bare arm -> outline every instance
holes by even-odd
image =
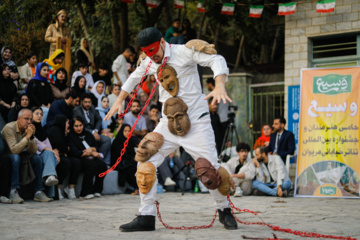
[[[123,90],[122,90],[116,100],[112,107],[107,114],[104,119],[105,120],[107,120],[110,119],[117,111],[119,115],[122,111],[122,103],[128,95],[129,93]]]

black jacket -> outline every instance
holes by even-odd
[[[281,136],[277,151],[277,154],[281,157],[284,162],[286,161],[286,155],[293,155],[295,150],[295,143],[294,134],[291,132],[284,129],[284,130]],[[270,134],[270,143],[268,147],[268,152],[274,152],[277,135],[277,132]]]

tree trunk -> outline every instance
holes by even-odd
[[[234,70],[238,70],[239,65],[240,61],[241,55],[242,50],[244,41],[244,35],[242,35],[240,42],[238,51],[236,60]]]
[[[120,49],[122,53],[128,45],[128,40],[129,36],[128,32],[128,7],[127,3],[122,2],[121,4],[120,27]]]
[[[80,17],[82,23],[82,27],[84,31],[86,38],[89,38],[90,34],[89,35],[88,25],[85,14],[84,13],[83,6],[82,8],[81,2],[76,2],[76,5],[77,11]]]
[[[120,33],[119,34],[120,27],[118,23],[119,21],[117,8],[115,6],[112,6],[110,12],[111,26],[112,38],[112,42],[113,50],[117,53],[119,53],[120,47],[119,43]],[[111,0],[107,0],[107,3],[109,7],[112,3],[111,4]],[[114,5],[115,5],[115,3],[113,4]]]
[[[167,0],[162,0],[158,7],[152,9],[150,13],[148,10],[148,8],[146,5],[146,1],[144,0],[142,0],[141,3],[144,9],[146,18],[147,19],[143,26],[144,28],[151,27],[155,26],[158,20],[162,10],[165,5],[166,1]]]
[[[170,1],[166,1],[164,4],[163,10],[162,13],[163,11],[164,20],[166,28],[167,29],[171,27],[172,25],[172,17],[171,17],[169,9],[170,9],[169,2]]]
[[[203,13],[203,17],[202,17],[200,26],[199,30],[197,34],[197,38],[200,39],[201,37],[201,36],[203,29],[206,17],[206,13]]]
[[[274,61],[275,55],[277,44],[277,40],[279,36],[280,32],[280,26],[278,26],[276,30],[275,36],[272,48],[272,50],[270,60],[271,58],[271,63],[275,62]]]
[[[220,31],[220,23],[217,23],[214,37],[214,43],[216,47],[217,45],[218,38]]]

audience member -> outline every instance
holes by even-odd
[[[60,10],[57,14],[56,16],[56,20],[55,24],[53,24],[49,25],[46,31],[45,36],[45,41],[50,43],[49,56],[49,57],[53,54],[56,49],[57,45],[57,40],[60,36],[61,45],[63,46],[66,45],[67,42],[71,41],[71,32],[69,28],[65,25],[68,18],[68,14],[65,10]]]
[[[148,132],[150,132],[154,131],[155,128],[159,122],[159,110],[157,106],[158,105],[151,105],[150,108],[149,114],[146,116],[145,117],[147,129]]]
[[[80,98],[85,92],[86,94],[86,80],[84,76],[78,76],[75,80],[73,87],[70,89],[76,91],[77,94]]]
[[[0,133],[0,203],[3,203],[8,204],[13,202],[9,199],[10,188],[11,184],[11,173],[12,171],[11,160],[5,153],[4,155],[5,149],[5,144],[2,138],[2,136]]]
[[[16,120],[18,116],[19,111],[25,108],[29,109],[31,105],[30,106],[29,98],[26,93],[24,93],[20,95],[20,96],[17,100],[17,105],[16,103],[15,107],[11,108],[8,115],[8,122],[16,121]]]
[[[82,38],[80,44],[80,48],[77,52],[77,57],[78,63],[85,62],[85,63],[87,62],[89,66],[89,73],[92,74],[94,73],[96,68],[95,63],[94,56],[90,47],[89,40],[85,38]]]
[[[19,89],[19,88],[20,84],[20,76],[18,70],[16,66],[11,66],[9,67],[10,71],[10,80],[15,84],[16,88],[17,89],[18,89],[21,90],[21,89]]]
[[[218,107],[218,103],[212,104],[211,104],[213,100],[213,97],[212,97],[208,99],[208,103],[210,115],[211,123],[214,133],[215,137],[216,147],[218,153],[220,153],[222,145],[223,140],[221,137],[221,124],[219,115],[217,113]]]
[[[68,186],[63,190],[66,192],[69,199],[75,199],[76,197],[74,188],[76,184],[81,171],[81,164],[79,158],[70,157],[68,144],[68,140],[67,136],[70,130],[69,127],[69,121],[65,115],[56,115],[49,128],[47,134],[51,144],[51,146],[59,152],[60,159],[60,163],[57,165],[56,169],[58,176],[58,190],[59,200],[62,200],[64,197],[61,191],[61,187],[63,184],[65,178],[69,173],[69,179]]]
[[[139,91],[138,98],[140,105],[140,110],[142,110],[144,108],[145,104],[148,99],[149,96],[144,92],[140,91],[142,92]],[[145,110],[143,114],[144,117],[148,116],[150,108],[150,103],[145,109]]]
[[[74,72],[72,78],[71,86],[73,86],[75,85],[75,81],[77,78],[77,77],[81,76],[85,77],[86,81],[86,87],[84,87],[90,91],[94,84],[92,76],[88,73],[88,63],[79,63],[78,68],[79,70]]]
[[[12,52],[10,48],[11,47],[5,46],[1,49],[1,59],[3,64],[5,64],[10,67],[13,66],[17,67],[16,66],[16,64],[11,60],[12,54]]]
[[[115,102],[120,92],[120,86],[116,84],[112,84],[110,90],[111,94],[109,96],[108,94],[109,102],[109,108],[113,107],[112,106]]]
[[[21,185],[25,185],[31,182],[35,179],[36,183],[35,188],[35,194],[34,201],[48,202],[50,200],[43,191],[44,187],[42,180],[43,165],[41,157],[36,154],[37,146],[33,136],[36,130],[34,125],[32,123],[32,111],[27,109],[22,109],[19,113],[17,121],[11,122],[6,125],[1,132],[3,138],[6,143],[6,151],[12,162],[11,190],[10,195],[10,200],[14,203],[22,203],[24,200],[19,195],[17,189],[19,189]],[[25,167],[30,165],[33,167],[33,172],[29,172],[29,168]]]
[[[75,116],[73,120],[71,130],[69,134],[69,139],[70,155],[73,157],[80,158],[82,170],[84,173],[81,192],[80,196],[86,199],[91,199],[95,197],[100,197],[103,189],[103,184],[104,178],[99,176],[99,174],[107,170],[107,166],[104,162],[100,160],[101,155],[96,149],[96,141],[93,135],[89,132],[85,130],[85,124],[83,119],[79,116]],[[93,180],[95,176],[95,183]]]
[[[114,74],[113,80],[113,84],[117,84],[120,86],[122,86],[124,84],[128,77],[127,60],[128,60],[133,56],[136,54],[135,49],[132,47],[130,46],[126,48],[124,52],[117,57],[114,61],[112,66],[113,76]]]
[[[134,190],[133,194],[138,194],[136,179],[135,174],[137,170],[137,162],[134,160],[135,156],[135,149],[139,143],[139,139],[133,136],[129,139],[129,143],[126,148],[124,155],[122,156],[122,160],[116,168],[118,171],[118,184],[120,187],[124,187],[126,182],[131,186]],[[120,153],[124,146],[124,144],[127,139],[131,129],[131,126],[127,124],[123,124],[120,129],[115,139],[112,144],[111,149],[111,165],[115,164],[120,155]]]
[[[172,152],[165,158],[163,162],[158,168],[159,173],[161,180],[160,184],[164,185],[165,186],[176,186],[176,182],[173,180],[185,179],[185,176],[183,172],[182,172],[178,174],[176,179],[172,179],[174,178],[174,174],[176,174],[183,168],[184,164],[184,163],[179,157],[175,155],[175,152]],[[184,186],[180,186],[181,188]]]
[[[176,18],[178,19],[174,19],[172,25],[166,32],[164,38],[166,42],[173,44],[185,44],[185,42],[184,37],[180,31],[180,19]]]
[[[133,89],[126,98],[125,101],[125,107],[127,107],[131,99],[134,97],[135,89]]]
[[[79,105],[80,98],[74,90],[71,90],[70,92],[66,94],[65,99],[56,100],[51,104],[47,118],[46,124],[48,128],[52,123],[53,119],[58,115],[65,115],[68,119],[72,119],[73,115],[73,109],[77,106]]]
[[[42,123],[43,127],[46,123],[46,120],[50,106],[54,99],[54,98],[50,85],[47,80],[46,77],[48,75],[49,69],[47,64],[42,62],[37,64],[36,74],[34,78],[30,80],[26,90],[27,95],[28,95],[33,106],[38,106],[42,108],[44,115],[43,120],[42,118]]]
[[[109,110],[109,101],[108,97],[104,96],[103,96],[101,100],[101,107],[97,107],[95,108],[99,114],[102,120],[102,127],[101,134],[109,137],[113,139],[114,135],[111,131],[110,126],[114,120],[116,119],[112,117],[112,118],[108,120],[104,120],[105,117]]]
[[[255,142],[253,149],[255,149],[259,147],[265,145],[263,146],[268,147],[270,142],[270,136],[272,132],[271,127],[269,124],[264,124],[263,126],[262,124],[261,131],[262,135],[258,138],[257,139]]]
[[[137,119],[140,112],[140,108],[139,101],[135,99],[132,104],[130,108],[130,112],[127,113],[124,117],[124,123],[133,126],[133,125]],[[147,128],[145,118],[142,116],[138,121],[138,122],[134,130],[133,131],[133,135],[138,136],[136,137],[142,138],[146,135],[147,131]]]
[[[93,79],[94,83],[95,83],[100,80],[103,80],[108,88],[113,85],[112,84],[111,80],[112,76],[111,70],[110,70],[108,65],[103,63],[101,63],[100,65],[99,63],[98,71],[92,74]],[[108,91],[110,90],[108,89],[107,89]],[[110,91],[111,93],[111,90]]]
[[[15,107],[16,103],[17,94],[15,93],[17,92],[15,84],[11,81],[10,76],[10,72],[8,64],[4,64],[4,63],[0,65],[0,113],[1,111],[0,118],[0,130],[3,128],[8,121],[8,114],[10,110],[11,109]]]
[[[284,162],[286,161],[286,157],[289,153],[289,155],[293,155],[295,150],[295,140],[294,135],[293,133],[286,130],[284,128],[286,124],[286,120],[282,117],[275,117],[273,124],[274,134],[273,132],[270,136],[270,143],[267,149],[269,153],[275,155],[279,155]]]
[[[106,86],[104,81],[100,80],[96,82],[91,90],[91,92],[94,96],[94,98],[92,98],[92,102],[94,106],[95,107],[101,107],[102,103],[101,102],[103,96],[104,98],[105,94],[105,90]]]
[[[234,197],[240,197],[244,195],[251,195],[252,191],[252,181],[255,176],[255,167],[253,162],[249,154],[250,150],[250,146],[246,143],[238,143],[236,147],[237,152],[238,156],[235,156],[225,163],[221,165],[228,171],[234,182],[236,186]]]
[[[27,85],[32,78],[35,77],[37,61],[37,57],[33,52],[29,52],[26,57],[27,63],[19,68],[20,76],[20,84],[19,89],[24,90],[26,89]]]
[[[259,146],[255,151],[255,157],[253,161],[256,168],[256,179],[252,182],[252,187],[261,193],[265,193],[267,195],[283,197],[286,197],[291,188],[292,183],[289,178],[288,173],[284,164],[280,156],[276,155],[268,155],[265,146]]]
[[[92,134],[98,144],[98,150],[102,156],[104,162],[109,165],[110,163],[110,154],[111,140],[109,137],[98,134],[101,132],[102,120],[98,112],[97,112],[92,104],[91,98],[91,94],[87,93],[81,97],[81,103],[79,106],[75,107],[73,113],[74,113],[74,117],[78,116],[82,118],[85,122],[84,129]]]
[[[70,90],[70,88],[67,84],[68,79],[67,72],[65,68],[60,68],[55,72],[54,76],[55,82],[52,84],[50,84],[51,88],[52,91],[54,96],[54,100],[64,99],[67,94]]]
[[[49,73],[48,71],[47,79],[50,83],[54,83],[56,81],[55,77],[55,73],[58,69],[62,68],[65,55],[64,51],[61,49],[56,49],[54,53],[48,58],[50,59],[45,59],[43,62],[48,64],[49,68]]]
[[[41,124],[41,121],[43,117],[43,113],[41,107],[32,107],[33,117],[33,124],[36,130],[35,132],[34,139],[37,145],[37,154],[41,157],[43,166],[42,178],[46,186],[50,187],[48,193],[48,197],[54,197],[55,195],[54,187],[53,186],[58,184],[56,169],[57,164],[60,162],[60,158],[59,153],[57,149],[53,149],[52,147],[45,129]]]
[[[183,19],[182,25],[182,29],[181,31],[183,35],[184,39],[184,43],[185,43],[193,39],[196,39],[196,33],[195,29],[191,27],[191,23],[189,19]]]
[[[116,115],[116,127],[115,127],[116,129],[114,131],[114,136],[116,137],[119,132],[119,131],[124,123],[124,119],[123,117],[119,117],[119,115]]]

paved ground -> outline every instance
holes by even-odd
[[[78,200],[73,201],[69,200],[57,201],[49,203],[41,203],[28,201],[20,205],[0,205],[0,239],[25,239],[29,240],[48,239],[155,239],[242,239],[241,236],[263,238],[272,238],[272,233],[276,234],[278,238],[293,239],[305,239],[291,234],[276,232],[267,227],[253,225],[249,226],[240,224],[238,230],[229,231],[224,229],[217,218],[213,227],[209,229],[199,230],[174,230],[166,229],[157,219],[155,232],[122,233],[118,229],[119,225],[130,221],[135,217],[139,203],[139,196],[123,195],[104,196],[96,199],[84,201]],[[231,198],[235,206],[261,212],[259,215],[265,222],[285,228],[296,230],[316,232],[326,234],[349,236],[360,239],[360,208],[359,199],[285,198],[269,197],[260,197],[250,196],[239,198]],[[199,194],[187,193],[183,196],[179,193],[166,193],[157,195],[160,203],[160,210],[164,222],[172,226],[182,226],[209,225],[215,212],[210,194]],[[243,221],[260,221],[259,218],[248,213],[239,213],[235,215]]]

